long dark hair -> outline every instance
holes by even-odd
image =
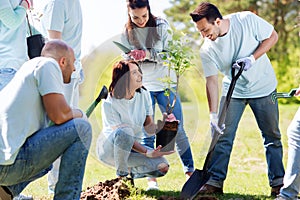
[[[148,27],[148,33],[146,43],[146,48],[152,48],[154,45],[160,38],[156,28],[157,24],[156,21],[157,17],[154,16],[151,12],[150,5],[148,0],[127,0],[127,8],[129,13],[129,9],[134,9],[147,7],[148,13],[149,11],[149,19],[144,28]],[[137,39],[133,30],[137,27],[132,21],[130,16],[128,12],[128,21],[125,26],[126,30],[126,33],[129,43],[136,47],[138,49],[142,49],[142,46]]]
[[[139,72],[142,73],[141,69],[140,69],[139,65],[136,61],[132,60],[121,60],[114,64],[112,74],[112,80],[110,85],[109,88],[110,95],[118,99],[121,99],[125,97],[126,96],[126,92],[129,90],[130,84],[130,73],[129,64],[132,63],[138,66]],[[141,92],[141,88],[137,88],[136,92]],[[142,88],[145,89],[143,86]]]

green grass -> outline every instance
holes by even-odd
[[[231,156],[227,178],[224,185],[224,195],[217,198],[222,199],[241,200],[244,199],[270,199],[270,188],[268,184],[267,171],[262,139],[253,115],[249,108],[247,108],[239,125],[235,142]],[[191,102],[183,102],[184,121],[184,125],[191,144],[196,169],[202,169],[203,164],[210,142],[210,134],[208,108],[205,96],[205,82],[200,70],[195,68],[189,70],[181,80],[181,84],[184,85],[184,93]],[[92,54],[83,63],[86,79],[81,88],[80,108],[86,109],[101,89],[103,85],[109,86],[111,71],[111,64],[117,60],[119,52],[106,55],[101,57]],[[135,195],[129,198],[133,200],[138,199],[156,199],[160,196],[164,195],[172,197],[179,197],[181,189],[186,180],[182,168],[181,161],[176,153],[167,157],[170,164],[170,169],[167,175],[158,179],[160,190],[159,192],[146,192],[147,183],[146,179],[141,179],[135,180],[135,184],[138,189]],[[93,142],[87,162],[83,185],[83,189],[89,186],[92,186],[101,181],[101,182],[115,178],[115,170],[101,163],[97,158],[95,154],[96,140],[101,133],[102,122],[101,121],[101,106],[99,105],[91,116],[90,121],[93,127]],[[284,164],[286,164],[287,156],[287,143],[286,130],[299,105],[280,105],[280,129],[281,129],[284,154]],[[22,193],[33,195],[35,199],[53,199],[48,195],[47,186],[47,175],[29,185]],[[157,108],[156,115],[159,119],[161,115]],[[104,52],[108,48],[102,48]]]
[[[247,108],[240,123],[231,158],[227,178],[225,182],[224,189],[225,195],[217,197],[220,199],[269,199],[270,189],[268,182],[266,173],[267,169],[262,140],[253,116],[249,108]],[[191,143],[196,168],[201,169],[205,158],[210,141],[208,119],[206,105],[200,105],[200,110],[193,102],[183,103],[185,122],[185,127]],[[170,169],[167,175],[158,179],[160,190],[159,192],[145,192],[147,184],[146,179],[139,179],[135,181],[136,187],[140,189],[139,194],[130,199],[156,199],[162,195],[178,197],[182,187],[185,182],[185,177],[182,171],[182,167],[178,156],[176,153],[167,157],[170,163]],[[96,183],[115,178],[115,170],[99,162],[92,151],[87,161],[83,190],[88,186],[92,186]],[[282,134],[282,141],[284,145],[284,164],[286,163],[287,155],[287,146],[286,129],[294,114],[298,106],[296,105],[280,105],[280,126]],[[47,195],[47,181],[45,176],[29,185],[23,193],[32,195],[37,199],[51,199],[51,196]],[[94,135],[99,134],[98,130]]]

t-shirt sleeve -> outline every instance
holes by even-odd
[[[262,41],[270,37],[274,29],[273,25],[268,22],[262,18],[253,13],[249,12],[245,12],[247,13],[251,13],[244,19],[251,20],[250,23],[252,23],[252,27],[256,27],[252,29],[252,30],[256,32],[254,33],[257,40],[258,41]]]
[[[206,51],[204,45],[200,50],[201,63],[202,65],[203,70],[205,77],[207,77],[211,76],[216,75],[218,74],[218,70],[215,63],[212,61],[214,60],[209,57],[211,56],[207,54],[207,49]]]
[[[64,12],[65,13],[64,9],[65,5],[64,5],[63,1],[49,1],[49,3],[45,6],[43,16],[43,24],[47,31],[48,30],[52,30],[60,32],[62,32],[64,27],[65,16]]]
[[[62,73],[58,65],[53,62],[48,61],[40,65],[35,71],[35,77],[37,82],[37,86],[41,96],[43,96],[50,93],[56,93],[63,94],[63,80]]]

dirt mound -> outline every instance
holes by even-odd
[[[117,179],[107,180],[104,182],[100,182],[97,184],[91,187],[87,187],[87,189],[81,193],[81,195],[80,200],[111,200],[121,200],[130,197],[130,188],[134,186],[133,180],[131,179],[125,179],[115,178]],[[161,200],[183,200],[183,199],[179,197],[161,196],[156,199]],[[196,197],[196,200],[217,200],[217,198],[210,196],[199,196],[201,197]]]
[[[125,199],[125,198],[130,196],[130,189],[128,185],[129,181],[125,181],[121,179],[118,178],[110,180],[106,180],[104,183],[100,182],[92,187],[88,187],[85,192],[84,190],[81,194],[80,200],[100,200],[105,199],[118,200]]]

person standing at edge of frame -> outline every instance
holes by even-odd
[[[28,60],[27,52],[26,33],[26,11],[31,8],[32,2],[27,0],[2,0],[0,6],[0,69],[0,91],[6,86],[13,77],[16,72],[21,66],[25,62]]]
[[[75,108],[79,107],[79,86],[83,81],[84,77],[82,68],[81,57],[82,28],[83,24],[82,15],[82,11],[81,7],[80,0],[45,0],[41,5],[41,12],[42,16],[40,20],[41,22],[37,28],[48,40],[58,39],[62,39],[64,41],[74,49],[76,59],[75,64],[76,71],[73,72],[71,82],[67,84],[64,84],[64,93],[66,100],[70,106]],[[58,179],[59,174],[60,158],[53,163],[53,168],[48,174],[48,190],[50,194],[54,194],[55,185]]]
[[[237,81],[226,115],[225,124],[225,128],[220,136],[213,152],[212,159],[209,166],[210,178],[200,189],[199,194],[223,194],[223,185],[226,178],[231,151],[239,122],[246,106],[249,105],[253,112],[262,136],[266,155],[266,159],[268,167],[268,174],[269,184],[271,188],[271,196],[276,196],[279,192],[280,188],[283,184],[284,168],[282,161],[283,149],[282,151],[281,134],[279,128],[279,116],[277,99],[271,98],[276,94],[277,80],[271,63],[266,53],[275,45],[278,39],[277,33],[272,25],[260,17],[249,11],[239,12],[228,15],[223,18],[217,7],[210,3],[204,2],[199,4],[196,8],[190,15],[198,30],[205,39],[204,43],[200,50],[202,65],[206,79],[207,98],[210,112],[210,123],[213,128],[218,129],[218,98],[218,71],[224,74],[222,90],[222,95],[220,103],[220,109],[224,104],[226,95],[232,78],[231,73],[232,67],[236,69],[240,68],[239,63],[243,62],[245,64],[243,72]]]
[[[275,200],[297,200],[300,189],[300,150],[299,146],[300,142],[300,109],[299,107],[294,117],[287,130],[288,142],[288,158],[286,170],[284,178],[284,185],[280,188],[280,193]],[[295,96],[299,96],[300,94],[300,87],[296,90]]]
[[[25,62],[29,59],[27,54],[26,31],[26,11],[31,8],[33,4],[32,0],[2,0],[0,6],[0,70],[0,91],[9,83],[14,76],[16,72],[22,65]],[[26,196],[21,194],[13,198],[16,200],[32,200],[32,196]]]
[[[150,6],[148,0],[127,0],[128,17],[128,21],[125,26],[125,29],[121,37],[121,42],[132,50],[125,57],[139,61],[143,74],[143,84],[148,91],[150,91],[153,108],[154,111],[156,101],[162,113],[166,112],[168,100],[164,93],[165,91],[165,84],[158,79],[161,79],[168,75],[168,67],[163,65],[163,61],[158,53],[168,50],[168,41],[172,39],[172,35],[170,32],[170,27],[167,21],[159,17],[155,17],[151,12]],[[183,125],[184,123],[180,97],[177,95],[176,103],[172,114],[175,114],[176,119],[180,121],[176,138],[176,148],[183,165],[183,171],[188,179],[194,171],[194,164],[190,144]],[[145,136],[143,143],[144,144],[152,148],[154,147],[155,136]],[[150,178],[148,181],[148,186],[147,190],[154,189],[159,189],[156,178]],[[176,76],[174,71],[171,71],[171,79],[176,81]],[[170,90],[170,99],[174,99],[174,93]],[[176,87],[174,84],[172,87]]]

